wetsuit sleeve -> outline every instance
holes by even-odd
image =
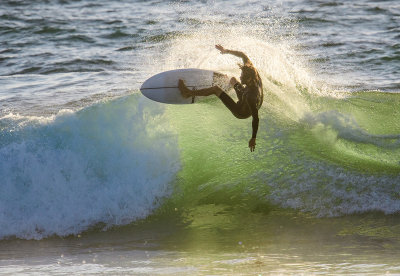
[[[247,55],[242,52],[238,51],[231,50],[227,50],[227,52],[225,53],[231,54],[237,57],[242,58],[243,62],[246,66],[247,63],[248,65],[252,64],[248,57],[247,56]]]
[[[252,118],[252,138],[256,138],[257,133],[259,124],[259,120],[258,111],[256,104],[256,99],[250,98],[248,100],[248,104],[251,112]]]

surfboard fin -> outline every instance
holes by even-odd
[[[195,96],[193,92],[192,100],[191,102],[193,105],[195,98]],[[194,87],[193,90],[194,92],[196,89],[196,87]]]

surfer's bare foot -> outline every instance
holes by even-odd
[[[179,79],[178,85],[179,91],[180,89],[181,94],[184,98],[188,98],[193,96],[193,91],[189,90],[182,79]]]

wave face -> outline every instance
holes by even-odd
[[[36,118],[10,115],[2,118],[0,124],[2,129],[0,139],[0,175],[2,176],[0,190],[0,238],[15,236],[20,238],[37,239],[55,234],[60,235],[77,234],[100,222],[108,226],[125,224],[137,219],[146,217],[159,203],[160,199],[170,194],[169,184],[173,179],[180,166],[176,135],[171,130],[161,109],[148,104],[144,105],[135,95],[110,102],[98,104],[77,112],[62,112],[53,118]]]
[[[180,173],[182,189],[186,190],[182,205],[187,206],[208,203],[247,206],[250,210],[276,205],[300,210],[318,216],[337,216],[377,211],[392,215],[400,211],[400,198],[398,193],[400,182],[399,172],[400,140],[399,130],[398,117],[388,113],[386,108],[393,110],[399,103],[399,96],[371,92],[350,95],[344,98],[335,98],[306,95],[319,102],[317,107],[311,108],[296,120],[282,112],[277,113],[266,107],[262,107],[256,152],[250,153],[247,147],[247,142],[251,135],[251,120],[241,121],[234,118],[221,104],[218,100],[187,108],[185,120],[177,119],[185,116],[171,109],[173,124],[178,127],[182,151],[181,156],[183,169]],[[291,116],[294,112],[287,104],[277,101],[271,90],[266,91],[267,105],[282,106]],[[376,116],[369,116],[371,109]]]
[[[62,111],[52,118],[11,115],[1,117],[0,156],[0,208],[1,238],[12,237],[40,239],[47,236],[76,234],[99,224],[103,227],[127,224],[147,216],[157,209],[170,208],[172,202],[174,208],[183,209],[210,203],[242,206],[250,210],[268,208],[273,205],[309,212],[317,216],[336,216],[374,211],[392,214],[400,211],[400,197],[398,193],[400,186],[400,138],[399,113],[393,112],[400,104],[400,95],[379,92],[335,93],[320,90],[303,79],[274,78],[269,70],[276,70],[258,66],[264,82],[265,103],[261,109],[256,152],[250,153],[246,145],[251,133],[251,120],[236,120],[217,98],[211,98],[194,105],[175,106],[155,103],[136,93],[132,95],[93,105],[76,112]],[[283,71],[300,69],[281,56],[281,63],[275,66]],[[265,50],[266,42],[254,40],[252,44]],[[236,75],[222,66],[218,71]],[[182,40],[183,45],[190,44],[189,37]],[[191,54],[181,48],[180,55]],[[279,46],[267,45],[271,49],[276,51]],[[206,60],[217,58],[211,54]]]

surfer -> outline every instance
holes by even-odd
[[[261,107],[263,100],[263,93],[262,82],[258,72],[250,60],[243,52],[230,50],[226,49],[220,45],[214,46],[223,54],[230,54],[243,59],[243,65],[239,64],[241,71],[240,82],[234,77],[230,78],[230,83],[236,92],[238,101],[236,102],[218,86],[215,86],[199,90],[191,90],[184,84],[183,80],[179,80],[178,86],[183,97],[187,98],[197,96],[203,96],[216,95],[232,113],[237,119],[245,119],[252,116],[252,136],[249,142],[249,147],[251,152],[255,151],[256,139],[259,123],[258,109]]]

